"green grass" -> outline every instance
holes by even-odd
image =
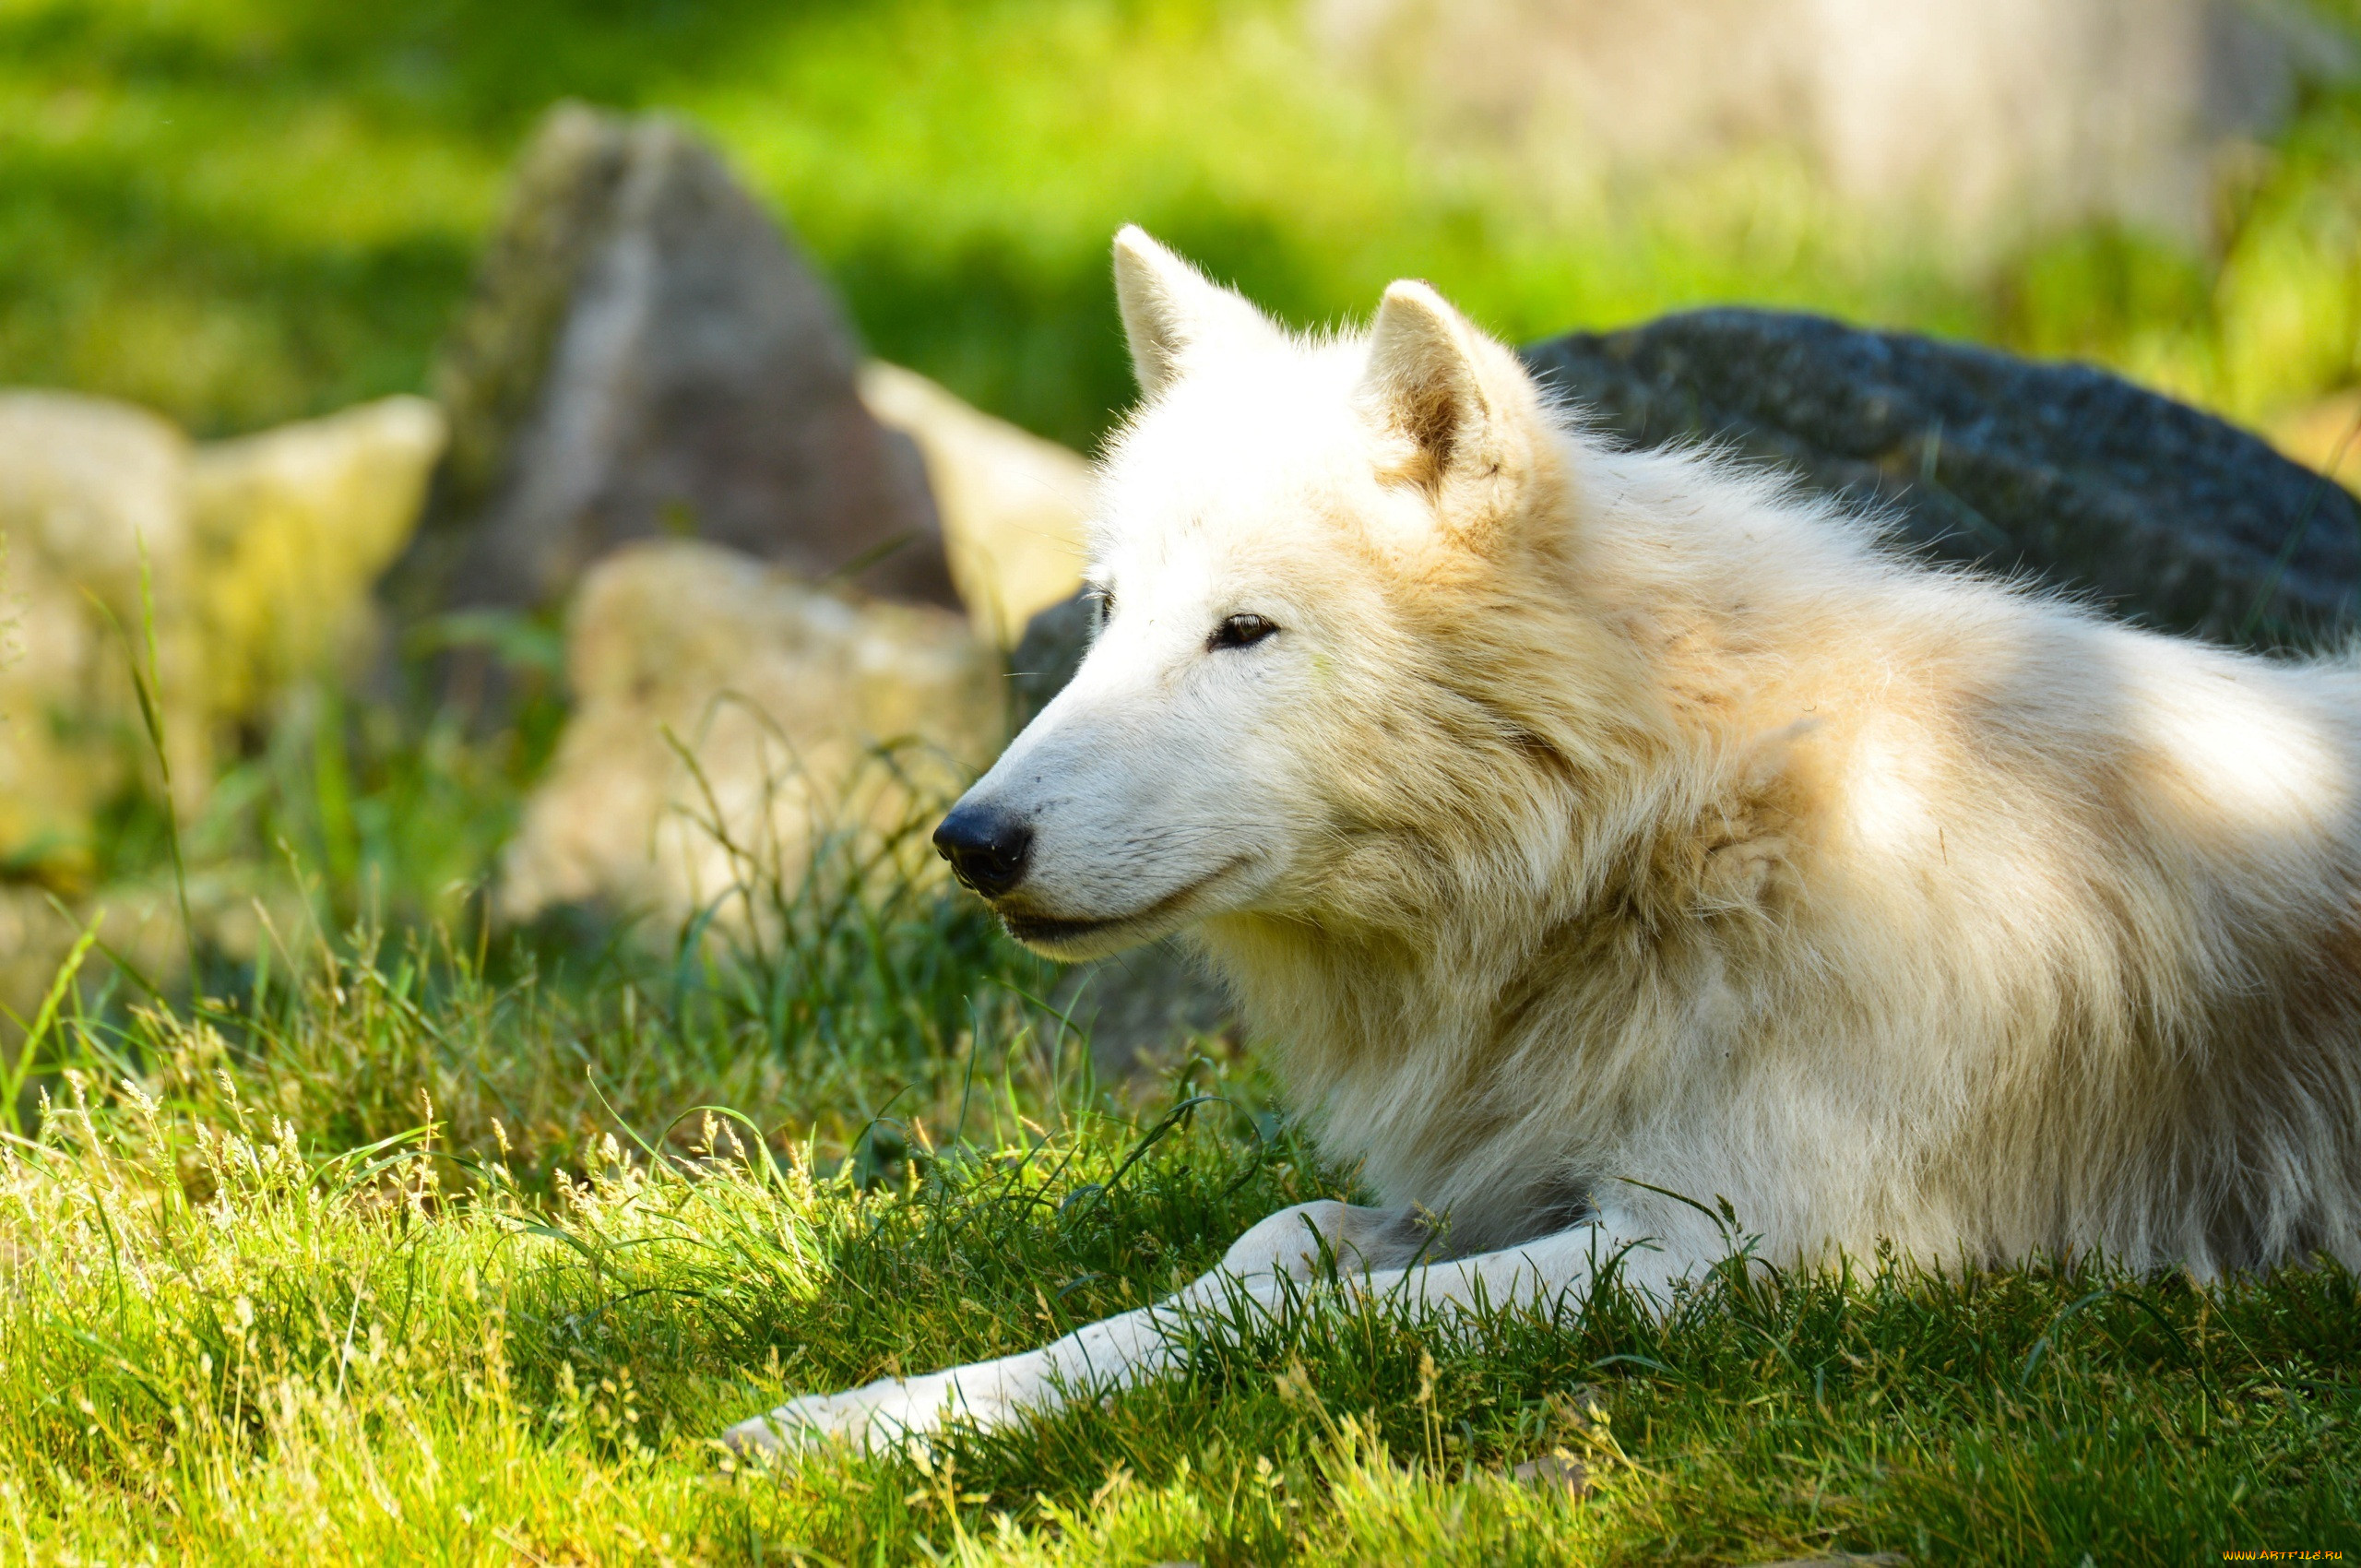
[[[0,1558],[41,1562],[1740,1562],[1844,1549],[1975,1563],[2176,1562],[2244,1546],[2361,1550],[2361,1283],[2332,1267],[2202,1289],[2087,1267],[1937,1277],[1873,1259],[1845,1276],[1719,1275],[1655,1316],[1608,1289],[1576,1310],[1504,1301],[1457,1326],[1310,1286],[1299,1311],[1199,1321],[1184,1373],[999,1437],[958,1432],[926,1455],[825,1453],[794,1466],[735,1466],[709,1441],[723,1425],[790,1394],[1012,1350],[1171,1289],[1275,1206],[1352,1190],[1272,1118],[1250,1068],[1201,1063],[1185,1116],[1122,1116],[1089,1093],[1074,1039],[1012,989],[1023,961],[927,924],[975,925],[966,907],[914,890],[899,917],[830,924],[837,974],[825,992],[865,1046],[830,1047],[821,1025],[765,1045],[755,1006],[669,988],[659,968],[599,986],[485,976],[464,944],[313,966],[303,983],[190,1012],[154,1006],[73,1021],[61,1049],[82,1061],[38,1137],[0,1154]],[[1556,1454],[1586,1468],[1584,1497],[1514,1480],[1518,1462]],[[728,1094],[777,1127],[697,1111]]]
[[[1365,314],[1392,277],[1427,276],[1510,338],[1627,321],[1691,303],[1738,300],[1790,304],[2094,359],[2257,422],[2353,380],[2361,321],[2361,90],[2317,94],[2285,135],[2223,176],[2214,233],[2193,242],[2098,228],[2025,242],[1969,263],[1909,225],[1845,211],[1795,160],[1766,153],[1676,178],[1587,184],[1416,132],[1394,103],[1323,68],[1302,42],[1290,0],[713,0],[631,6],[604,0],[358,6],[314,0],[0,0],[0,381],[74,386],[150,402],[208,434],[250,428],[392,390],[419,389],[498,204],[502,175],[536,116],[559,95],[683,113],[706,127],[834,277],[874,348],[1038,430],[1086,445],[1131,395],[1107,287],[1106,242],[1119,223],[1138,220],[1298,324]]]
[[[1254,1061],[1218,1041],[1134,1104],[1091,1083],[1086,1042],[1040,1002],[1054,977],[942,885],[881,874],[896,845],[836,838],[792,886],[755,877],[753,934],[545,927],[494,938],[469,898],[386,927],[369,910],[426,894],[371,861],[414,822],[336,873],[308,869],[329,778],[354,823],[481,812],[504,797],[498,757],[373,758],[365,711],[232,777],[246,797],[186,837],[194,879],[241,872],[280,910],[255,957],[206,953],[196,996],[151,996],[124,972],[65,1001],[33,1064],[29,1137],[0,1138],[0,1562],[1750,1562],[1840,1550],[1971,1563],[2174,1562],[2245,1546],[2361,1550],[2361,1280],[2331,1265],[2205,1289],[2088,1265],[1941,1277],[1869,1258],[1844,1273],[1775,1277],[1733,1265],[1655,1315],[1608,1288],[1578,1307],[1506,1301],[1457,1323],[1309,1286],[1295,1311],[1198,1320],[1183,1373],[1010,1433],[955,1432],[934,1450],[741,1466],[712,1443],[721,1428],[791,1396],[1014,1350],[1172,1289],[1275,1207],[1358,1191],[1296,1135]],[[1516,1480],[1518,1464],[1546,1455],[1584,1467],[1584,1495]],[[254,873],[257,828],[279,832],[295,867],[275,890]]]
[[[2331,1265],[2205,1289],[2086,1265],[1939,1277],[1870,1258],[1844,1272],[1777,1277],[1733,1265],[1655,1314],[1608,1287],[1579,1306],[1504,1301],[1461,1323],[1308,1286],[1292,1310],[1198,1319],[1183,1373],[998,1436],[955,1431],[932,1450],[740,1465],[711,1442],[723,1426],[795,1395],[1018,1349],[1174,1289],[1276,1206],[1357,1190],[1297,1137],[1252,1061],[1217,1041],[1133,1104],[1091,1083],[1086,1042],[1040,1002],[1053,977],[954,892],[888,874],[889,842],[836,839],[793,886],[755,878],[753,934],[540,929],[495,940],[470,915],[374,924],[372,873],[291,874],[306,895],[252,960],[206,954],[199,999],[148,996],[121,972],[94,992],[70,993],[35,1063],[34,1136],[0,1139],[0,1562],[1748,1562],[1840,1550],[1983,1564],[2187,1561],[2234,1547],[2361,1550],[2361,1280]],[[320,779],[343,775],[356,821],[498,799],[497,768],[447,768],[436,790],[370,757],[361,718],[300,768],[249,765],[241,808],[189,837],[195,876],[253,861],[241,833],[318,821]],[[1581,1497],[1513,1476],[1544,1455],[1584,1467]]]

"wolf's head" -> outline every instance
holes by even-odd
[[[1101,956],[1193,922],[1235,916],[1412,924],[1473,867],[1549,854],[1525,823],[1534,778],[1564,762],[1558,724],[1538,707],[1531,638],[1498,635],[1567,582],[1568,450],[1562,431],[1519,361],[1419,282],[1394,283],[1365,337],[1295,339],[1133,228],[1114,244],[1118,300],[1145,399],[1104,458],[1090,580],[1100,624],[1080,671],[950,813],[935,842],[1021,941],[1062,958]],[[1521,818],[1504,860],[1502,811]]]

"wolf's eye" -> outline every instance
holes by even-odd
[[[1245,647],[1262,641],[1275,634],[1280,629],[1275,624],[1260,615],[1243,613],[1228,616],[1217,626],[1208,640],[1208,650]]]
[[[1086,596],[1092,602],[1094,612],[1094,624],[1102,630],[1111,618],[1114,607],[1114,596],[1109,588],[1093,587]]]

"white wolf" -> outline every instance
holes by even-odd
[[[1323,1253],[1436,1303],[1573,1291],[1626,1242],[1629,1277],[1655,1289],[1724,1255],[1716,1227],[1668,1194],[1725,1197],[1781,1262],[1895,1246],[1935,1264],[2081,1252],[2212,1274],[2320,1253],[2361,1265],[2361,673],[2350,660],[2274,661],[2125,628],[2061,600],[1897,558],[1866,521],[1702,454],[1618,451],[1553,408],[1517,361],[1418,282],[1394,284],[1366,337],[1295,340],[1134,229],[1116,241],[1118,294],[1145,401],[1106,456],[1092,569],[1105,619],[1079,673],[944,820],[937,843],[1026,944],[1080,959],[1187,928],[1236,990],[1331,1156],[1360,1167],[1390,1208],[1311,1203],[1259,1223],[1182,1300],[1275,1289]],[[1170,1366],[1169,1310],[1144,1308],[1005,1360],[791,1403],[731,1437],[923,1432],[955,1415],[987,1426]]]

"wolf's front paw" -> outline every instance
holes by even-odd
[[[802,1396],[762,1416],[737,1424],[724,1432],[722,1441],[739,1453],[787,1453],[834,1439],[869,1449],[933,1435],[950,1420],[963,1417],[987,1426],[999,1424],[1000,1410],[973,1408],[949,1372],[913,1379],[884,1378],[844,1394]]]

